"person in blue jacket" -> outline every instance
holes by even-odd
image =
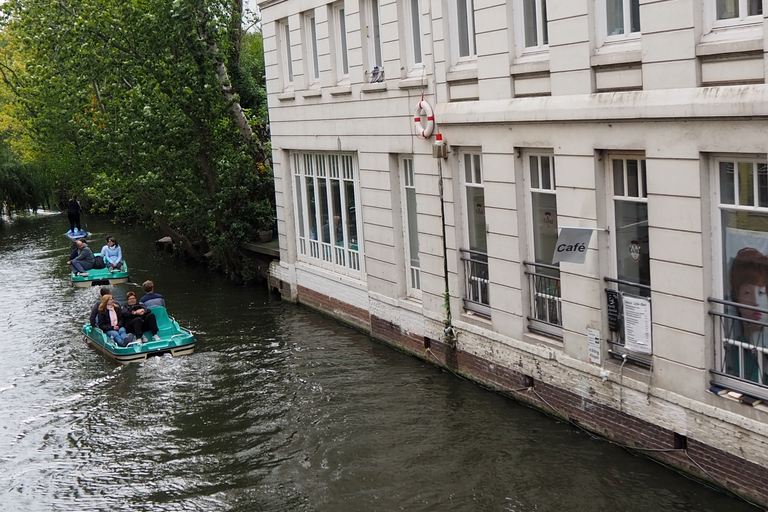
[[[156,306],[166,306],[162,295],[154,292],[154,284],[151,280],[146,280],[142,285],[142,289],[144,290],[145,294],[140,300],[139,302],[148,308]]]
[[[123,266],[122,255],[121,249],[116,239],[110,236],[106,237],[106,245],[103,246],[100,253],[105,265],[109,270],[110,273],[117,271],[121,271]]]

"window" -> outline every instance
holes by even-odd
[[[743,20],[749,16],[755,16],[763,14],[762,0],[715,0],[716,20],[721,20],[734,19]]]
[[[451,0],[450,7],[455,11],[450,14],[454,15],[452,24],[455,29],[452,29],[455,36],[456,52],[457,61],[474,59],[476,56],[476,37],[474,11],[474,0]]]
[[[334,65],[337,83],[348,81],[349,75],[348,48],[347,44],[345,11],[343,1],[332,5],[331,12],[331,24],[334,36],[332,40],[335,61]]]
[[[640,17],[639,0],[606,0],[606,18],[607,36],[614,36],[636,32],[640,32]]]
[[[362,277],[361,260],[358,232],[359,220],[356,206],[359,202],[357,188],[357,171],[352,154],[336,153],[292,153],[292,161],[296,202],[295,209],[297,227],[298,253],[306,260],[337,272],[357,277]]]
[[[612,173],[613,197],[613,227],[615,266],[617,280],[624,282],[619,284],[619,290],[650,297],[650,272],[647,196],[646,183],[646,164],[644,159],[613,157],[609,159]]]
[[[540,48],[548,45],[548,36],[547,21],[546,0],[522,0],[522,14],[524,38],[525,38],[524,45],[525,49],[536,48]]]
[[[366,61],[367,73],[373,73],[375,68],[379,68],[379,71],[383,66],[380,18],[379,17],[379,0],[365,0],[362,6],[361,13],[363,17],[362,24],[364,28],[365,55]],[[378,76],[372,77],[372,81],[377,81]]]
[[[557,329],[551,329],[562,325],[559,264],[553,264],[553,257],[558,237],[558,230],[554,158],[550,153],[527,152],[524,159],[525,182],[528,196],[527,200],[528,232],[529,241],[528,252],[529,261],[525,262],[531,296],[530,328],[559,336],[563,335]]]
[[[461,249],[465,283],[464,298],[465,308],[486,315],[490,315],[489,284],[484,189],[482,173],[481,154],[473,152],[462,152],[460,157],[463,186],[464,190],[463,201],[465,224],[465,249]]]
[[[403,189],[403,200],[402,204],[404,225],[406,267],[408,274],[408,296],[418,296],[421,288],[421,281],[418,234],[415,181],[413,159],[412,157],[403,157],[400,161]]]
[[[291,47],[290,30],[287,19],[277,22],[277,36],[279,48],[279,55],[283,86],[284,89],[289,88],[293,83],[294,78],[291,51]]]
[[[304,15],[304,33],[305,49],[306,53],[305,58],[307,69],[308,85],[318,82],[320,77],[319,68],[319,59],[317,43],[317,30],[314,12],[310,12]]]
[[[421,13],[419,0],[403,0],[403,7],[405,23],[405,35],[407,66],[410,74],[416,71],[420,72],[423,68],[423,61],[421,23]]]
[[[721,239],[721,253],[723,301],[714,301],[722,307],[721,313],[715,313],[717,332],[715,347],[715,370],[725,376],[735,377],[751,383],[768,386],[768,256],[768,165],[763,158],[736,157],[715,159],[715,170],[719,184],[719,219]]]

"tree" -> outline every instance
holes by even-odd
[[[210,250],[213,262],[238,275],[242,266],[239,242],[256,239],[255,204],[274,193],[267,145],[254,136],[229,79],[225,58],[231,46],[232,20],[241,16],[233,0],[92,0],[84,2],[29,0],[7,0],[3,5],[8,33],[14,33],[26,70],[18,94],[23,101],[31,135],[40,154],[64,157],[52,168],[74,188],[84,188],[92,201],[121,215],[147,216],[190,255],[199,259]]]

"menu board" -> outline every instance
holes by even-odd
[[[591,328],[587,328],[588,340],[588,347],[589,361],[594,364],[599,365],[601,364],[600,337],[600,333],[598,330]]]
[[[623,303],[625,348],[632,351],[645,354],[652,354],[651,317],[651,312],[650,301],[646,298],[622,295]]]

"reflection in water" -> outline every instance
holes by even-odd
[[[543,511],[752,510],[748,505],[698,484],[493,393],[371,341],[368,337],[299,307],[269,297],[264,290],[235,287],[198,267],[177,265],[170,256],[154,252],[152,234],[141,229],[114,226],[96,218],[84,219],[96,242],[108,234],[119,237],[134,282],[113,287],[118,300],[144,280],[151,278],[168,302],[168,311],[197,334],[198,350],[192,356],[155,358],[140,366],[117,367],[85,345],[79,330],[99,289],[72,289],[67,281],[65,216],[23,222],[1,229],[0,264],[0,498],[4,510],[23,511],[253,511],[486,510]]]

